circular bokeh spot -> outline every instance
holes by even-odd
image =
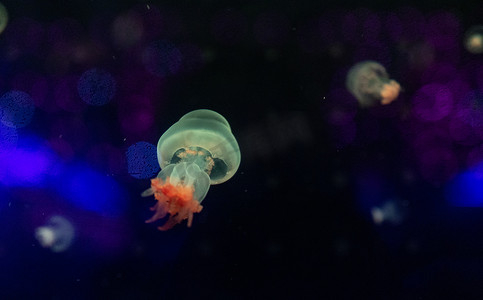
[[[440,120],[445,117],[450,113],[453,106],[453,97],[450,90],[445,86],[441,84],[432,83],[434,84],[428,84],[419,89],[416,93],[413,99],[414,111],[418,119],[426,121],[436,121]]]
[[[15,90],[5,93],[0,99],[0,114],[1,122],[6,126],[14,128],[19,128],[27,126],[30,123],[34,113],[35,107],[34,102],[30,95],[22,91]]]
[[[483,25],[479,25],[472,27],[466,32],[465,37],[465,46],[468,51],[473,54],[479,54],[483,53]]]
[[[145,179],[155,177],[156,172],[159,172],[160,168],[158,164],[157,157],[156,146],[146,142],[137,142],[129,147],[126,153],[127,161],[128,173],[133,177],[139,179]]]
[[[111,74],[104,70],[95,68],[85,71],[79,79],[77,87],[80,98],[85,102],[91,105],[99,106],[104,105],[110,101],[114,97],[116,90],[116,84],[115,80]]]

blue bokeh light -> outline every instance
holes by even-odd
[[[125,193],[119,184],[113,178],[98,172],[80,163],[68,166],[66,166],[56,185],[57,190],[61,195],[74,204],[84,209],[109,216],[118,216],[126,209],[126,200]]]
[[[160,168],[158,164],[156,149],[155,145],[142,141],[134,144],[129,147],[126,153],[128,170],[129,174],[133,177],[139,179],[145,179],[154,177],[156,173],[160,171]]]
[[[30,95],[22,91],[14,90],[4,94],[0,99],[0,114],[1,122],[6,126],[15,128],[19,128],[27,126],[31,122],[35,109],[34,102]]]
[[[29,187],[34,186],[44,186],[49,178],[56,173],[56,165],[57,159],[50,149],[44,146],[34,137],[23,137],[16,148],[10,148],[9,151],[0,151],[0,183],[9,186]]]
[[[483,174],[477,171],[478,168],[474,168],[459,175],[447,184],[445,191],[446,198],[449,203],[454,206],[461,207],[483,207]],[[482,163],[478,166],[482,168]]]

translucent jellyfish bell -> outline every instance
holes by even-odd
[[[64,218],[60,216],[52,216],[47,224],[36,229],[35,235],[41,246],[45,248],[50,248],[54,252],[61,252],[67,249],[71,244],[74,237],[74,228],[70,222]]]
[[[154,195],[158,202],[151,208],[156,214],[146,222],[150,223],[162,218],[169,214],[169,218],[165,224],[157,229],[166,230],[171,228],[185,219],[188,219],[188,228],[192,223],[193,214],[202,211],[201,202],[207,194],[210,185],[223,183],[232,177],[236,172],[240,164],[241,157],[239,147],[228,123],[224,117],[211,110],[202,109],[193,111],[185,115],[162,135],[158,142],[157,149],[158,160],[162,170],[157,177],[151,180],[151,188],[145,191],[142,196]]]
[[[379,63],[372,61],[363,61],[355,65],[349,70],[346,81],[346,87],[354,96],[362,107],[372,106],[378,103],[385,105],[392,103],[398,97],[401,87],[397,81],[390,79],[384,67]]]

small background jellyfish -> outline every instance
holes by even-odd
[[[405,211],[404,202],[402,203],[396,199],[392,199],[385,202],[379,207],[375,206],[371,209],[371,213],[374,224],[380,225],[384,223],[389,223],[393,225],[397,225],[401,223],[404,219],[405,215]]]
[[[0,34],[4,31],[7,25],[9,18],[7,10],[3,4],[1,2],[0,4]]]
[[[223,116],[211,110],[202,109],[193,111],[185,115],[162,135],[158,142],[157,148],[158,160],[162,169],[156,178],[151,180],[151,187],[141,194],[144,196],[154,195],[158,202],[150,209],[156,213],[145,222],[149,223],[159,220],[169,214],[169,218],[163,226],[157,227],[161,231],[168,230],[185,219],[188,219],[188,228],[192,223],[193,214],[202,211],[201,201],[206,197],[210,184],[220,184],[231,178],[236,172],[239,166],[241,157],[238,144],[231,131],[229,124]]]
[[[41,246],[45,248],[49,248],[55,253],[62,252],[69,248],[72,243],[74,236],[74,228],[68,220],[63,217],[59,216],[52,216],[49,220],[47,224],[36,229],[35,235]]]
[[[379,63],[372,61],[363,61],[353,66],[349,71],[347,75],[346,84],[347,89],[352,93],[362,107],[367,107],[372,106],[378,103],[385,105],[392,103],[398,97],[400,90],[400,84],[394,80],[390,79],[384,67]]]
[[[472,26],[466,33],[465,36],[464,44],[465,42],[465,48],[471,53],[475,54],[479,54],[483,53],[483,25]]]

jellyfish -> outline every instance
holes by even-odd
[[[71,244],[74,237],[74,228],[70,222],[66,218],[59,216],[52,216],[46,225],[37,228],[35,234],[36,238],[39,242],[41,246],[45,248],[50,248],[54,252],[61,252],[66,250]]]
[[[151,180],[151,187],[142,193],[143,197],[154,195],[157,203],[150,209],[156,213],[145,223],[151,223],[163,218],[169,214],[168,220],[157,229],[164,231],[187,219],[187,226],[191,227],[194,213],[199,213],[203,208],[201,204],[207,193],[210,186],[225,182],[235,174],[239,166],[241,158],[239,147],[237,142],[231,131],[230,125],[223,116],[213,111],[205,109],[200,109],[188,113],[166,131],[160,138],[157,145],[157,152],[158,162],[162,170],[158,174],[156,178]]]
[[[397,225],[401,223],[405,216],[405,208],[404,206],[408,204],[404,201],[402,202],[395,199],[387,200],[381,207],[373,207],[371,210],[372,219],[375,224],[380,225],[385,222],[393,225]]]
[[[475,54],[479,54],[483,53],[483,25],[477,25],[472,27],[466,32],[465,37],[465,46],[467,50],[471,53]]]
[[[373,61],[363,61],[355,65],[349,70],[346,81],[346,87],[354,96],[362,107],[367,107],[372,106],[378,103],[385,105],[392,103],[398,97],[401,87],[397,81],[390,79],[384,67],[380,64]]]
[[[7,25],[9,18],[7,10],[5,6],[1,3],[0,4],[0,34],[4,31]]]

